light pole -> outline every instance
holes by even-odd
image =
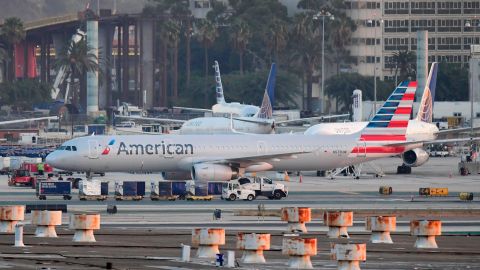
[[[373,56],[374,66],[373,74],[374,80],[374,105],[373,103],[374,110],[372,111],[376,112],[377,104],[377,80],[376,76],[377,64],[376,58],[377,60],[377,21],[374,17],[374,19],[370,19],[369,18],[368,23],[374,27],[374,58]],[[383,22],[383,20],[379,20],[379,25],[380,27]],[[380,45],[381,43],[381,38],[380,40]]]
[[[470,136],[473,137],[474,129],[473,125],[474,113],[473,108],[474,90],[473,81],[474,83],[473,76],[473,65],[471,64],[469,69],[470,81],[470,112],[471,110],[470,121],[471,127],[470,132]],[[476,39],[475,37],[476,33],[476,29],[479,25],[479,24],[476,19],[476,15],[472,20],[472,22],[468,21],[465,22],[465,27],[473,27],[474,35],[473,33],[472,41],[470,47],[470,51],[472,57],[473,55],[473,47],[475,44]]]
[[[324,109],[324,84],[325,70],[325,66],[324,61],[325,63],[324,50],[324,46],[325,36],[324,38],[325,30],[325,17],[329,17],[333,21],[334,17],[330,12],[323,10],[322,10],[313,16],[313,20],[318,20],[321,16],[322,20],[322,55],[321,62],[322,60],[321,67],[321,90],[320,95],[321,99],[320,104],[320,112],[323,113]]]

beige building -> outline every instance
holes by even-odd
[[[428,30],[429,51],[428,58],[429,63],[434,61],[441,62],[468,64],[470,55],[470,43],[479,44],[480,30],[479,23],[480,1],[469,1],[465,0],[447,1],[425,0],[421,1],[411,0],[393,0],[371,1],[345,1],[347,15],[351,17],[356,23],[358,28],[353,34],[352,43],[349,48],[354,60],[352,71],[365,75],[373,76],[374,74],[382,79],[395,79],[395,66],[392,57],[395,52],[407,50],[416,51],[417,30]]]

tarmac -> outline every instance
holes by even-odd
[[[235,247],[236,232],[266,232],[272,234],[271,250],[265,252],[267,265],[245,265],[240,263],[238,269],[286,269],[287,256],[281,254],[281,241],[287,224],[278,217],[279,209],[286,206],[311,207],[314,213],[330,210],[354,210],[354,226],[349,228],[350,239],[331,240],[326,237],[327,228],[318,214],[314,214],[312,222],[306,224],[309,231],[306,235],[318,238],[318,255],[311,258],[315,269],[336,269],[336,262],[330,258],[330,242],[367,243],[367,260],[359,265],[364,269],[480,269],[480,199],[480,175],[459,176],[457,170],[458,158],[432,158],[423,166],[413,169],[411,175],[396,175],[396,166],[402,162],[397,157],[374,162],[387,174],[383,177],[367,176],[357,180],[351,177],[332,179],[315,176],[315,172],[302,172],[302,183],[295,174],[290,176],[290,180],[282,182],[289,187],[289,198],[279,200],[257,199],[251,202],[243,201],[226,201],[216,198],[212,201],[151,201],[148,197],[141,201],[116,201],[111,198],[105,202],[91,201],[80,201],[75,194],[70,202],[55,197],[44,202],[36,199],[34,190],[27,187],[8,187],[6,176],[0,176],[0,204],[68,204],[68,213],[63,214],[63,224],[57,228],[58,238],[52,239],[33,237],[34,226],[30,225],[30,214],[26,214],[24,242],[28,247],[20,248],[13,247],[13,235],[0,234],[0,269],[105,269],[108,261],[114,269],[211,269],[215,267],[212,261],[193,258],[197,249],[192,248],[192,263],[180,262],[181,244],[190,245],[192,229],[200,227],[220,227],[226,229],[226,244],[220,251],[234,250],[238,260],[242,253]],[[101,229],[95,232],[97,243],[72,243],[73,231],[68,228],[69,212],[95,211],[101,213]],[[364,216],[370,213],[395,213],[397,217],[397,231],[391,235],[395,244],[368,244],[370,234],[365,229]],[[438,249],[414,249],[415,237],[409,235],[409,221],[415,219],[442,219],[442,236],[437,237]],[[101,180],[110,182],[110,192],[113,192],[113,182],[127,180],[157,181],[161,178],[155,174],[107,173]],[[445,187],[449,189],[449,196],[440,198],[422,197],[417,194],[420,187]],[[461,201],[458,197],[458,192],[474,192],[474,200],[470,202]],[[379,195],[379,186],[392,186],[393,195]],[[213,220],[213,209],[223,210],[221,220]],[[256,216],[259,204],[263,205],[269,215]],[[119,211],[115,214],[107,214],[107,205],[115,205]]]

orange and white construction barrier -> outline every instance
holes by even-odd
[[[307,227],[306,229],[305,223],[311,221],[311,209],[307,207],[285,207],[281,209],[281,215],[282,221],[288,221],[288,226],[287,231],[292,232],[307,232]]]
[[[237,249],[242,250],[243,254],[241,260],[244,263],[266,263],[263,252],[265,250],[270,250],[270,244],[271,234],[243,233],[237,233]]]
[[[360,270],[360,261],[366,261],[366,244],[332,244],[331,256],[333,260],[337,260],[337,270]]]
[[[88,213],[75,213],[70,216],[69,228],[75,230],[75,233],[73,239],[74,242],[96,242],[94,234],[94,230],[100,229],[100,214]]]
[[[391,232],[396,230],[396,216],[371,216],[366,218],[366,230],[372,231],[370,239],[370,243],[385,243],[392,244],[393,242],[390,233]]]
[[[442,225],[440,220],[414,220],[410,222],[410,231],[411,235],[417,236],[416,243],[415,241],[414,247],[419,248],[438,248],[435,237],[441,235],[441,231]]]
[[[197,252],[197,258],[215,258],[219,251],[219,245],[225,245],[225,230],[221,228],[196,228],[192,230],[192,246],[198,247]]]
[[[62,211],[35,210],[31,210],[31,224],[36,226],[35,237],[57,237],[55,226],[58,226],[62,224]]]
[[[1,206],[0,209],[0,232],[5,233],[14,233],[15,227],[16,224],[24,220],[25,205],[11,205],[9,206]]]
[[[317,238],[304,238],[294,237],[292,238],[284,238],[282,242],[282,255],[289,255],[288,267],[295,269],[313,269],[311,261],[311,256],[317,255]]]
[[[349,238],[347,227],[353,226],[353,212],[339,212],[337,211],[333,212],[324,212],[324,224],[330,228],[327,234],[328,238],[338,238],[340,237],[345,238]]]

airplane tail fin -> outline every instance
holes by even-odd
[[[257,118],[264,119],[272,119],[273,117],[273,110],[271,101],[270,96],[273,92],[275,87],[276,73],[276,68],[275,63],[272,63],[271,69],[269,75],[265,91],[260,109],[257,115]]]
[[[219,66],[218,61],[214,61],[215,76],[216,86],[216,96],[217,104],[221,104],[226,103],[225,100],[224,96],[223,87],[221,79],[220,70]]]
[[[391,95],[364,129],[360,133],[360,137],[357,145],[352,152],[358,155],[362,154],[364,157],[368,154],[373,155],[378,154],[382,155],[389,154],[398,154],[403,152],[404,146],[387,146],[390,144],[406,142],[406,133],[413,105],[417,84],[417,82],[404,81],[400,83]]]
[[[416,120],[425,122],[430,123],[432,122],[433,114],[433,106],[435,98],[436,81],[437,79],[438,63],[434,62],[431,66],[429,74],[422,97],[420,106],[417,115]]]

